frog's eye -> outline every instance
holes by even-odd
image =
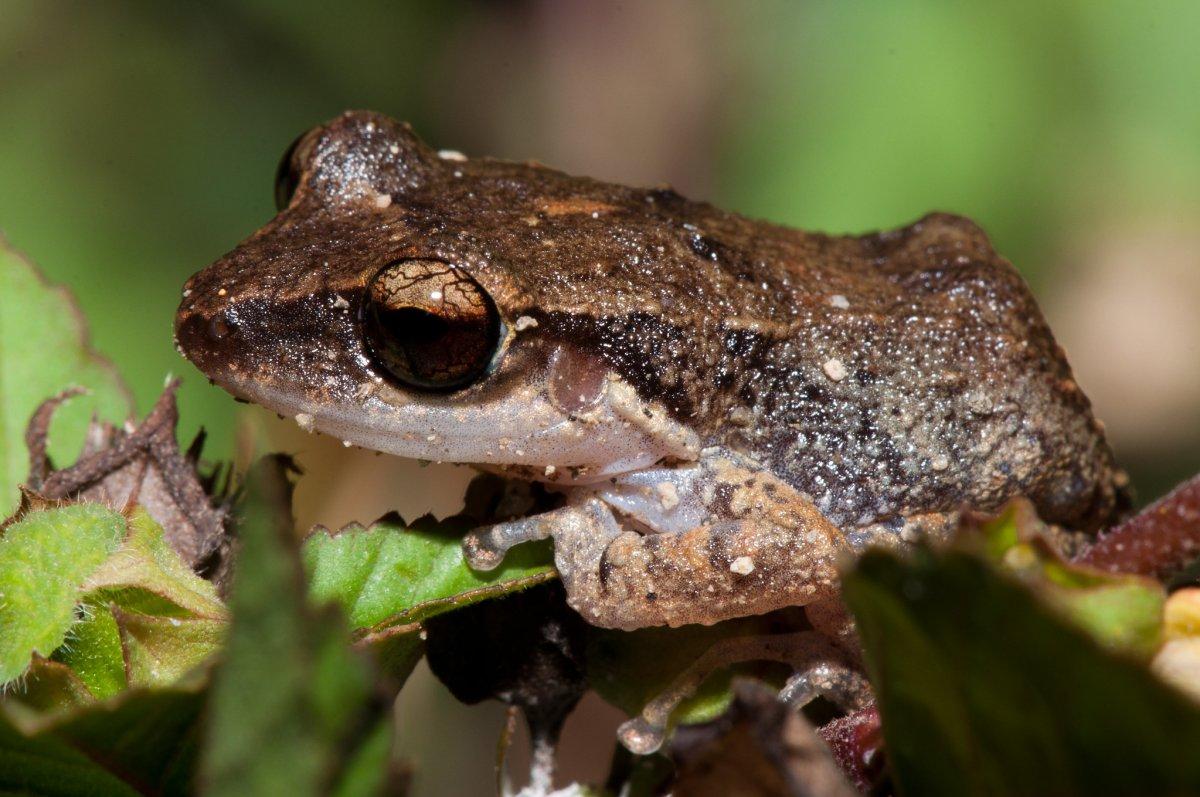
[[[300,181],[304,161],[310,152],[315,139],[314,133],[318,130],[314,129],[306,132],[294,139],[282,156],[276,170],[274,190],[277,211],[281,211],[289,205]]]
[[[363,308],[363,320],[366,343],[375,360],[406,386],[427,390],[448,391],[467,386],[485,374],[491,365],[501,340],[501,322],[494,303],[486,291],[462,271],[442,261],[411,259],[394,262],[382,269],[369,284]]]

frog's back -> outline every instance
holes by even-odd
[[[989,509],[1018,494],[1031,498],[1046,519],[1089,530],[1110,520],[1126,500],[1103,432],[1027,286],[1009,263],[995,253],[985,234],[968,219],[935,213],[904,229],[859,237],[826,237],[767,226],[743,259],[760,286],[776,285],[777,302],[751,316],[728,314],[720,322],[726,355],[739,364],[714,371],[718,400],[711,410],[729,421],[712,427],[714,440],[753,455],[795,485],[842,527],[860,526],[967,506]],[[734,218],[725,227],[739,239],[744,221]]]
[[[549,267],[538,261],[544,249],[523,238],[505,254],[524,271],[543,278],[530,283],[554,330],[600,354],[645,397],[661,400],[675,416],[707,435],[709,442],[743,451],[789,481],[844,528],[890,522],[924,513],[950,512],[966,505],[988,510],[1019,494],[1032,499],[1045,519],[1088,530],[1112,520],[1127,502],[1104,434],[1024,281],[971,220],[934,213],[903,229],[861,236],[828,236],[767,224],[685,199],[671,191],[634,189],[548,172],[519,176],[526,191],[574,211],[560,227],[544,217],[534,235],[552,236],[558,245]]]

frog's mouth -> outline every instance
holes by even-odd
[[[232,303],[224,313],[209,317],[199,314],[181,316],[175,333],[180,351],[217,385],[243,400],[256,403],[293,420],[305,430],[334,436],[345,443],[408,458],[513,468],[513,475],[543,481],[587,483],[643,468],[663,460],[695,460],[700,448],[696,435],[669,418],[664,408],[642,401],[634,389],[615,374],[567,345],[549,345],[531,338],[512,348],[497,370],[476,386],[456,392],[420,391],[397,383],[365,352],[359,323],[352,312],[325,313],[328,297],[312,296],[284,312],[257,313],[252,303]]]
[[[639,403],[632,407],[630,388],[617,382],[608,383],[605,397],[586,413],[578,415],[562,412],[535,384],[528,384],[503,396],[479,400],[476,405],[464,405],[451,399],[408,396],[372,380],[359,392],[362,398],[352,403],[314,401],[300,392],[260,382],[225,378],[214,379],[216,384],[242,399],[257,403],[292,419],[306,431],[325,433],[351,445],[409,458],[485,466],[517,477],[546,482],[586,484],[645,468],[665,460],[690,460],[698,456],[699,443],[690,432],[666,428],[671,422],[663,421],[656,430]]]

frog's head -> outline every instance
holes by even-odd
[[[214,382],[234,394],[296,419],[302,425],[371,449],[417,458],[521,466],[585,480],[640,467],[668,457],[691,458],[699,443],[656,396],[650,377],[641,381],[616,365],[645,359],[637,347],[661,345],[663,292],[676,292],[670,284],[635,277],[652,266],[648,254],[687,244],[673,238],[654,240],[658,225],[643,223],[658,203],[683,202],[674,194],[636,191],[569,176],[538,166],[472,159],[428,148],[407,127],[375,113],[348,113],[298,138],[280,165],[276,195],[280,212],[269,224],[186,283],[176,321],[177,347]]]

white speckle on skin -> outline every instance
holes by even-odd
[[[991,413],[993,409],[993,403],[989,397],[981,391],[976,390],[967,394],[965,398],[965,402],[969,410],[974,414],[983,416]]]
[[[743,407],[737,407],[730,411],[728,418],[729,422],[737,426],[746,427],[754,426],[755,418],[754,414],[750,409]]]
[[[435,442],[438,440],[438,436],[435,434],[430,434],[425,437],[427,442]]]
[[[671,482],[661,482],[654,487],[658,495],[660,504],[664,510],[669,510],[673,509],[679,505],[680,499],[675,485]]]
[[[837,294],[830,296],[829,303],[834,307],[840,309],[848,309],[850,305],[848,299],[844,295]]]
[[[936,471],[944,471],[949,467],[950,463],[949,459],[946,455],[942,454],[932,458],[931,463],[932,469]]]
[[[374,202],[375,207],[379,209],[384,209],[390,206],[393,200],[390,194],[381,193],[376,195]]]
[[[400,151],[399,145],[393,144],[388,147],[390,153],[393,155],[398,155]]]
[[[455,150],[448,149],[438,150],[438,157],[444,160],[460,162],[464,162],[468,159],[462,152]]]
[[[521,315],[514,323],[514,329],[519,332],[531,328],[537,327],[538,323],[536,319],[526,315]]]
[[[348,440],[343,440],[342,443],[344,447],[348,448],[352,446],[353,444]]]
[[[442,291],[438,290],[430,291],[429,297],[431,301],[440,301],[443,299],[443,295]]]
[[[182,298],[188,298],[191,294],[191,289],[185,289],[182,293]]]
[[[544,476],[551,477],[555,474],[556,470],[556,466],[552,465],[547,465],[544,470]]]
[[[224,288],[220,288],[217,293],[217,295],[223,297],[227,295],[227,290]]]
[[[752,558],[748,556],[739,556],[732,561],[729,568],[731,572],[741,575],[748,575],[755,570],[755,564]]]
[[[337,294],[332,306],[336,309],[340,309],[344,310],[350,308],[350,303],[344,297],[339,294]]]
[[[298,426],[305,431],[311,433],[314,428],[314,418],[311,414],[302,412],[295,415],[294,419]]]
[[[822,367],[828,378],[835,382],[840,381],[849,374],[844,364],[838,358],[831,358],[824,363]]]

